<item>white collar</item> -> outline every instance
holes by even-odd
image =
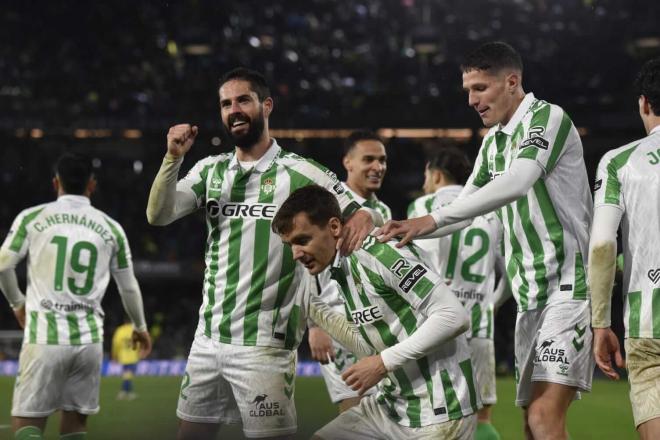
[[[266,172],[271,166],[274,160],[280,153],[281,149],[277,142],[275,138],[271,138],[271,144],[262,157],[257,160],[253,168],[253,170],[257,172],[262,173]],[[234,153],[229,164],[228,168],[234,170],[241,168],[235,152]]]
[[[649,132],[649,136],[654,134],[660,132],[660,124],[658,124]]]
[[[59,201],[63,201],[74,202],[80,204],[91,205],[91,201],[90,200],[87,196],[81,195],[67,194],[63,194],[65,195],[58,196],[57,200]]]
[[[536,99],[532,92],[526,94],[524,98],[509,121],[504,127],[500,124],[497,131],[503,131],[506,135],[511,136],[513,132],[528,111],[529,109]]]

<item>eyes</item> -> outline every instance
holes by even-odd
[[[242,95],[235,99],[240,104],[247,104],[252,102],[252,98],[248,95]],[[222,109],[226,109],[231,108],[232,104],[232,100],[229,99],[225,99],[221,101],[220,105]]]
[[[362,157],[362,162],[366,164],[369,164],[374,162],[378,162],[382,165],[386,165],[386,160],[388,159],[384,156],[380,157],[370,156],[366,156]]]

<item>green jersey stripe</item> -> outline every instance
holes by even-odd
[[[575,280],[574,293],[573,298],[579,300],[586,300],[587,296],[587,288],[585,270],[581,252],[577,252],[575,255]]]
[[[264,289],[269,258],[269,241],[271,233],[270,228],[271,222],[267,219],[257,219],[255,223],[253,268],[252,274],[245,312],[244,329],[244,345],[256,345],[258,330],[258,319],[261,309],[262,294]],[[276,183],[277,167],[271,167],[268,171],[262,174],[260,181],[260,191],[258,199],[258,203],[272,203],[274,196],[274,190]]]
[[[69,330],[69,337],[71,345],[81,345],[80,332],[79,325],[77,316],[74,314],[67,314],[67,318]]]
[[[9,249],[15,252],[20,252],[24,242],[27,237],[27,227],[29,223],[33,221],[44,208],[39,208],[25,215],[18,229],[15,234],[13,239],[9,247]]]
[[[637,144],[632,147],[619,153],[618,155],[614,156],[607,166],[607,170],[608,174],[605,189],[605,203],[619,205],[621,190],[621,184],[618,175],[618,170],[624,166],[639,144]]]
[[[495,136],[496,148],[495,160],[494,164],[495,168],[494,170],[497,174],[497,172],[501,172],[505,170],[505,156],[504,154],[506,146],[506,136],[501,132],[497,132]]]
[[[472,182],[476,187],[482,187],[490,181],[489,164],[488,156],[487,155],[489,147],[493,140],[493,137],[492,137],[485,140],[485,144],[481,151],[480,165],[476,174]]]
[[[433,207],[434,198],[432,196],[425,201],[424,205],[427,211],[427,213],[430,213],[432,211]]]
[[[54,344],[54,345],[58,344],[58,334],[56,318],[54,312],[46,312],[45,315],[47,322],[47,344]]]
[[[660,288],[656,288],[652,290],[652,333],[654,338],[660,338]]]
[[[530,122],[530,133],[532,128],[538,127],[542,127],[544,133],[548,123],[551,109],[551,105],[545,105],[534,112]],[[539,152],[538,148],[531,146],[521,149],[518,158],[536,159]]]
[[[482,313],[481,304],[475,303],[471,309],[471,319],[472,337],[477,337],[480,329],[480,324],[482,317]]]
[[[492,330],[493,318],[493,312],[491,307],[490,306],[487,310],[487,321],[486,338],[491,339],[493,336]]]
[[[226,273],[226,284],[223,296],[222,307],[222,316],[219,326],[219,337],[221,342],[227,343],[231,343],[232,339],[231,331],[232,313],[236,306],[236,299],[238,283],[240,278],[240,253],[242,234],[243,218],[232,218],[229,222],[230,226],[230,230],[228,242],[228,261]],[[239,171],[233,183],[230,196],[230,202],[243,202],[245,199],[246,187],[250,177],[252,170],[245,172]]]
[[[295,276],[295,262],[292,255],[292,251],[290,246],[282,246],[282,263],[274,306],[271,332],[275,332],[275,327],[279,320],[281,308]]]
[[[447,370],[443,369],[440,373],[441,379],[443,386],[448,414],[449,420],[455,420],[461,418],[463,415],[461,408],[460,402],[458,399]]]
[[[460,243],[461,237],[461,231],[456,232],[452,233],[451,238],[450,251],[448,259],[445,277],[450,280],[454,278],[455,274],[455,269],[457,261],[458,251]]]
[[[513,281],[517,271],[521,280],[521,284],[518,290],[518,302],[520,309],[524,311],[527,310],[528,304],[528,298],[529,286],[525,276],[525,272],[523,262],[523,258],[522,249],[514,233],[513,220],[513,210],[511,205],[506,205],[509,227],[509,233],[512,250],[512,254],[507,265],[507,273],[509,278],[510,286],[514,285]]]
[[[477,397],[475,385],[474,381],[473,370],[472,366],[471,359],[467,359],[459,363],[461,369],[468,385],[468,390],[471,409],[475,412],[478,410]]]
[[[516,202],[516,206],[525,235],[533,255],[533,266],[535,271],[535,275],[534,279],[538,287],[537,296],[538,307],[544,306],[547,301],[548,297],[548,281],[546,277],[545,254],[541,240],[537,232],[534,227],[530,214],[528,197],[526,194]]]
[[[291,350],[295,348],[297,344],[297,333],[296,331],[299,326],[300,316],[300,305],[293,305],[292,309],[291,309],[287,323],[287,330],[286,332],[284,348]]]
[[[640,291],[628,292],[629,319],[628,317],[628,329],[629,337],[639,337],[640,331],[641,304],[642,292]]]
[[[419,397],[414,394],[414,389],[411,382],[408,377],[402,369],[394,370],[394,375],[397,379],[401,388],[401,394],[403,398],[407,400],[407,405],[406,414],[410,422],[410,427],[414,428],[421,427],[421,422],[420,418],[421,414],[421,405]]]
[[[92,343],[96,343],[100,342],[100,340],[98,328],[94,314],[90,311],[91,312],[88,312],[86,316],[86,320],[89,326],[92,337]]]
[[[104,217],[106,222],[114,236],[118,247],[117,258],[118,269],[123,269],[128,267],[128,263],[126,247],[126,241],[123,235],[107,217]]]
[[[34,311],[30,312],[29,335],[29,343],[36,343],[37,333],[38,316],[38,312]]]
[[[433,382],[430,370],[428,357],[424,357],[417,360],[417,364],[420,371],[426,383],[427,391],[429,395],[430,404],[433,409],[435,406],[433,388]]]
[[[352,322],[352,317],[349,311],[352,310],[356,310],[356,306],[352,296],[349,289],[348,282],[347,278],[343,271],[339,268],[331,268],[331,278],[335,280],[338,284],[340,288],[342,296],[345,300],[347,305],[347,319]],[[375,346],[370,339],[362,326],[358,326],[360,332],[362,336],[368,344],[375,348]]]
[[[392,312],[394,312],[409,336],[417,329],[417,320],[413,309],[409,303],[395,291],[387,286],[383,279],[376,273],[363,266],[363,268],[370,282],[381,295],[383,299]]]
[[[551,172],[565,146],[572,124],[572,122],[566,112],[562,112],[562,118],[549,159],[546,172]]]
[[[191,186],[191,189],[198,199],[204,198],[206,187],[206,183],[209,171],[216,165],[210,164],[203,167],[200,173],[200,180],[196,183]],[[224,165],[226,169],[227,162],[225,162]],[[219,184],[216,186],[220,186]]]
[[[557,263],[557,278],[560,279],[565,258],[564,245],[564,237],[563,228],[560,222],[549,194],[546,186],[543,180],[539,179],[534,185],[534,193],[537,199],[542,216],[551,241],[555,250],[555,256]]]

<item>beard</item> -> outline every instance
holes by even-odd
[[[265,123],[263,115],[263,109],[260,109],[259,113],[256,118],[252,119],[248,116],[244,114],[233,114],[228,117],[228,125],[222,124],[224,133],[228,141],[233,145],[245,151],[251,150],[261,137],[265,127]],[[245,133],[238,135],[234,135],[230,127],[237,121],[244,121],[249,124],[249,128]]]

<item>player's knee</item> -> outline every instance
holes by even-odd
[[[548,405],[541,401],[538,401],[531,404],[526,413],[526,423],[533,438],[560,438],[565,431],[564,426],[564,414],[552,405]]]

